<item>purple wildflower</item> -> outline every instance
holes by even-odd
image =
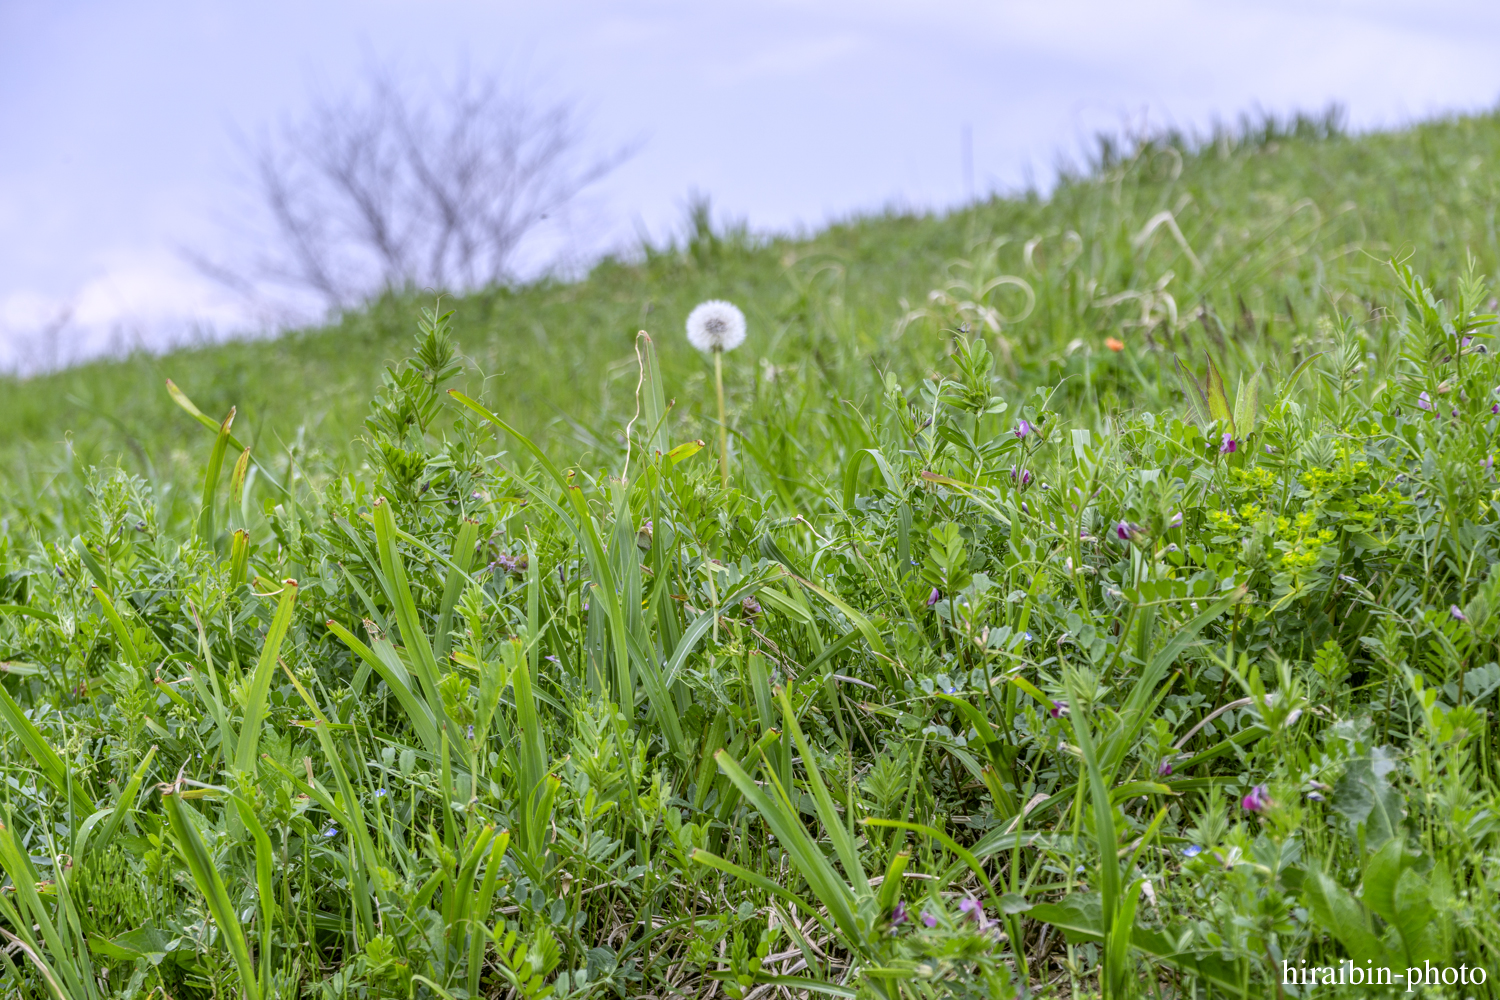
[[[1128,542],[1133,541],[1142,531],[1141,527],[1135,523],[1122,520],[1115,527],[1115,533],[1120,540]]]
[[[1417,403],[1418,407],[1423,410],[1432,411],[1433,407],[1428,393],[1424,391],[1419,394]]]
[[[1033,429],[1031,424],[1025,418],[1018,421],[1014,433],[1015,437],[1019,439],[1023,439],[1029,435]]]
[[[893,927],[899,926],[905,923],[909,917],[907,906],[904,900],[898,900],[890,915],[890,922]]]
[[[1032,475],[1030,471],[1013,465],[1011,471],[1012,480],[1019,482],[1022,487],[1029,486],[1032,481]]]
[[[986,917],[982,906],[978,901],[971,898],[965,898],[959,902],[959,910],[964,918],[974,921],[980,931],[988,930],[992,923]]]
[[[932,607],[934,605],[940,600],[942,595],[937,588],[933,588],[929,595],[926,603],[928,607]]]
[[[1238,447],[1237,443],[1230,433],[1226,432],[1222,434],[1220,449],[1220,454],[1232,454],[1236,452]]]
[[[1163,761],[1159,766],[1157,770],[1158,776],[1165,777],[1171,776],[1173,772],[1173,768],[1171,762]]]
[[[937,918],[929,912],[925,911],[921,915],[921,922],[928,928],[934,928],[937,924]]]
[[[1169,522],[1168,527],[1173,528],[1181,527],[1183,523],[1183,513],[1180,511],[1173,515]]]
[[[1272,804],[1267,786],[1261,784],[1253,787],[1248,794],[1243,797],[1241,805],[1244,810],[1255,813],[1262,812]]]
[[[474,740],[474,726],[471,724],[466,727],[466,738],[470,740]]]
[[[520,574],[528,568],[528,560],[525,555],[514,556],[504,553],[499,553],[489,567],[492,572],[498,568],[506,574]]]
[[[1467,620],[1467,618],[1463,611],[1456,605],[1450,605],[1449,613],[1454,620],[1462,622]]]
[[[1049,712],[1050,717],[1056,719],[1060,718],[1068,714],[1068,703],[1062,700],[1058,700],[1053,702]]]

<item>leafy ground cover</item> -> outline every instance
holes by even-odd
[[[1461,969],[1465,982],[1422,988],[1428,995],[1493,996],[1497,955],[1495,727],[1500,609],[1493,460],[1500,409],[1486,270],[1494,260],[1492,182],[1482,168],[1497,123],[1477,117],[1360,139],[1288,131],[1197,148],[1157,141],[1063,185],[1054,199],[995,203],[949,221],[892,219],[767,248],[701,227],[688,247],[602,268],[585,283],[501,294],[421,314],[399,360],[372,386],[347,343],[411,314],[395,299],[331,331],[272,345],[270,357],[324,359],[301,375],[268,363],[216,385],[243,346],[49,376],[6,397],[30,442],[59,426],[41,399],[86,391],[116,422],[83,425],[63,459],[26,440],[12,445],[0,542],[1,966],[8,989],[34,996],[274,997],[1273,996],[1404,993],[1410,968]],[[733,450],[725,484],[713,446],[711,379],[675,331],[697,296],[741,294],[753,339],[725,360]],[[576,334],[527,345],[485,339],[485,324],[575,311]],[[1388,986],[1307,985],[1303,971],[1350,966],[1402,975]],[[644,294],[671,320],[616,349]],[[120,385],[155,364],[174,370],[174,385],[126,397]],[[333,386],[298,409],[295,378]],[[1410,238],[1423,273],[1389,258]],[[248,433],[234,394],[252,396]]]

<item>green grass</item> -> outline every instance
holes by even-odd
[[[1405,994],[1391,987],[1285,985],[1284,968],[1486,968],[1489,981],[1425,995],[1496,996],[1500,921],[1496,703],[1500,663],[1500,490],[1493,472],[1500,413],[1488,274],[1496,270],[1494,151],[1500,118],[1482,115],[1350,139],[1302,122],[1191,149],[1165,140],[1099,162],[1043,199],[999,199],[947,217],[861,219],[796,242],[702,229],[631,264],[607,261],[582,280],[431,303],[394,297],[329,327],[280,339],[93,364],[6,387],[0,537],[0,957],[6,989],[36,997],[909,997],[1273,997]],[[722,486],[710,361],[688,349],[679,330],[694,303],[731,297],[750,317],[751,340],[724,359],[731,455]]]
[[[1315,337],[1317,319],[1339,309],[1361,317],[1392,302],[1384,260],[1407,255],[1429,276],[1454,275],[1471,252],[1490,273],[1500,258],[1495,216],[1500,119],[1487,115],[1432,122],[1394,133],[1322,140],[1313,122],[1209,146],[1192,155],[1158,144],[1127,158],[1105,152],[1093,170],[1063,180],[1052,198],[997,198],[946,216],[894,216],[851,220],[803,240],[758,240],[702,227],[635,263],[605,262],[580,283],[550,283],[454,299],[456,337],[475,367],[464,383],[527,432],[576,454],[597,444],[593,431],[628,419],[634,380],[633,340],[639,329],[654,335],[681,420],[708,434],[712,383],[681,335],[686,313],[704,297],[731,297],[750,317],[751,341],[727,359],[740,406],[759,397],[771,365],[804,371],[844,398],[868,396],[885,366],[904,376],[926,373],[944,354],[943,321],[969,319],[954,312],[893,338],[892,327],[946,279],[973,276],[952,261],[973,261],[984,278],[1014,274],[1036,291],[1036,309],[1003,331],[1012,348],[999,373],[1019,389],[1098,367],[1106,335],[1130,341],[1142,372],[1104,361],[1103,384],[1068,389],[1102,405],[1160,404],[1163,389],[1150,347],[1205,343],[1258,359]],[[216,416],[238,406],[239,435],[268,457],[299,441],[340,458],[357,457],[364,407],[385,365],[402,354],[425,297],[387,299],[336,324],[279,338],[96,362],[30,380],[0,382],[0,459],[13,476],[52,469],[65,433],[82,462],[123,464],[173,480],[199,474],[182,449],[190,423],[160,389],[169,377]],[[1164,210],[1172,213],[1201,270],[1161,225],[1142,241],[1143,229]],[[1024,294],[1006,285],[991,296],[1004,313],[1018,310]],[[1159,322],[1175,308],[1171,330]],[[1154,327],[1140,328],[1143,307]]]

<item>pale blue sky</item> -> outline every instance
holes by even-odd
[[[0,0],[0,365],[8,367],[38,351],[37,331],[67,312],[64,359],[135,342],[160,344],[197,321],[226,334],[252,325],[244,310],[182,264],[177,248],[224,249],[215,217],[232,204],[237,190],[234,131],[253,132],[304,106],[310,94],[348,89],[372,60],[397,64],[414,76],[442,74],[465,59],[475,70],[505,69],[577,98],[592,111],[593,134],[601,146],[641,138],[641,151],[594,194],[586,251],[628,241],[638,224],[659,235],[678,222],[689,190],[707,191],[720,209],[761,229],[787,229],[890,204],[943,207],[964,198],[959,135],[971,125],[978,188],[1018,186],[1030,172],[1044,182],[1057,155],[1098,129],[1142,121],[1200,126],[1257,105],[1279,111],[1343,102],[1355,127],[1398,123],[1440,111],[1492,107],[1500,96],[1500,6],[1492,3],[1298,2],[884,2],[880,0],[484,3],[461,0],[54,2]]]

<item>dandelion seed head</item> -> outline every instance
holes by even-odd
[[[746,336],[746,320],[741,310],[730,302],[719,300],[710,300],[701,303],[691,311],[686,323],[687,338],[694,347],[705,352],[718,352],[731,350],[742,344]]]

